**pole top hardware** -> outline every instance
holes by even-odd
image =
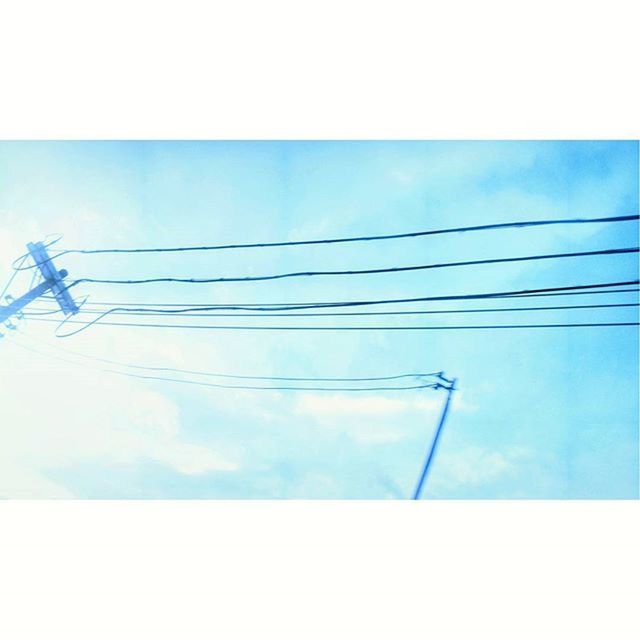
[[[75,314],[80,310],[69,293],[67,287],[64,283],[64,278],[68,277],[68,272],[64,269],[59,271],[55,268],[44,243],[40,242],[26,244],[27,248],[41,274],[46,282],[51,283],[51,290],[62,311],[67,315]]]

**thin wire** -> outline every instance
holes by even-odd
[[[589,295],[623,293],[639,293],[640,289],[636,287],[637,288],[615,289],[600,291],[572,291],[553,293],[512,293],[480,294],[489,297],[498,299],[502,298],[555,297],[560,297],[574,295]],[[224,305],[209,305],[206,303],[166,303],[156,302],[152,303],[125,301],[116,302],[114,301],[95,301],[86,303],[87,306],[99,306],[103,307],[108,306],[115,305],[120,308],[135,305],[139,307],[175,307],[188,308],[205,306],[212,309],[223,309],[228,308]],[[312,304],[318,307],[325,306],[336,303],[325,303],[296,303],[297,306],[308,304]],[[446,299],[459,299],[463,300],[474,299],[467,296],[451,296]],[[45,300],[56,300],[53,296],[44,295],[40,297]],[[615,286],[619,286],[619,283],[614,283],[610,285],[589,285],[596,287]],[[246,303],[242,306],[248,309],[253,309],[252,303]],[[575,287],[564,287],[563,289],[571,289]],[[265,306],[265,302],[259,306]],[[279,303],[279,305],[283,305],[287,303]]]
[[[627,289],[614,289],[602,291],[580,291],[561,293],[550,293],[528,294],[523,294],[511,296],[512,297],[521,297],[525,298],[530,297],[546,297],[563,296],[586,295],[608,294],[621,293],[636,293],[640,292],[640,288],[629,288]]]
[[[571,323],[532,324],[480,325],[422,326],[328,326],[324,327],[310,326],[255,326],[217,325],[202,325],[118,322],[101,322],[99,326],[113,326],[151,328],[202,329],[212,330],[271,331],[434,331],[467,330],[522,329],[555,328],[609,327],[640,326],[638,322]],[[45,318],[30,318],[36,322],[54,322],[59,324],[56,334],[59,337],[69,337],[76,334],[92,325],[95,321],[88,324],[78,321],[65,319],[61,324],[57,320]],[[81,324],[83,328],[65,334],[58,331],[65,323],[74,324]]]
[[[436,389],[444,386],[438,382],[410,386],[370,387],[310,387],[276,386],[236,385],[230,385],[156,376],[150,376],[94,367],[89,367],[93,369],[123,376],[134,378],[173,382],[213,388],[226,389],[249,390],[278,391],[304,391],[351,392],[396,391],[416,390],[430,388]],[[14,339],[12,343],[21,348],[45,357],[68,363],[83,368],[87,366],[61,357],[46,353],[18,342]]]
[[[84,331],[93,325],[99,322],[103,324],[102,320],[108,315],[117,311],[140,311],[149,312],[149,309],[141,309],[122,307],[115,307],[104,312],[100,315],[89,322],[83,323],[73,320],[68,316],[61,322],[56,330],[56,335],[61,338],[66,338]],[[185,313],[189,311],[206,311],[219,308],[220,307],[203,308],[179,309],[159,309],[158,312],[169,314],[176,314]],[[358,303],[338,303],[322,305],[311,305],[311,308],[343,306],[355,306],[363,304],[371,304],[364,302]],[[73,331],[65,333],[60,333],[60,329],[68,322],[75,324],[82,324],[82,327]],[[281,309],[273,308],[264,309],[259,307],[252,308],[257,311],[266,311],[309,308],[302,305],[286,307]],[[411,301],[416,302],[422,299],[414,299],[396,300],[392,302],[407,302]],[[476,298],[490,297],[492,294],[476,294]],[[227,307],[230,309],[243,310],[243,307]],[[433,299],[445,299],[446,295],[432,298]],[[34,320],[40,320],[45,321],[45,318],[34,318]],[[584,289],[594,285],[582,285]],[[374,304],[383,304],[379,301]]]
[[[289,391],[342,392],[365,392],[396,391],[417,390],[430,388],[437,389],[443,386],[438,383],[434,383],[397,387],[362,387],[358,388],[350,387],[301,387],[279,386],[267,387],[247,385],[226,385],[178,379],[121,372],[105,369],[105,371],[134,378],[173,382],[218,388],[250,390]]]
[[[503,307],[472,309],[416,310],[409,311],[371,312],[328,312],[284,313],[270,313],[267,317],[291,317],[295,318],[316,317],[326,317],[385,316],[421,315],[442,314],[453,314],[540,311],[588,309],[639,307],[640,303],[630,303],[593,304],[526,307]],[[265,317],[264,313],[184,313],[180,317],[233,317],[237,318],[252,317]],[[136,317],[164,316],[164,311],[149,309],[141,309],[135,312],[115,311],[111,315],[121,316]],[[60,313],[60,309],[42,309],[36,308],[36,312],[25,312],[25,317],[52,315]],[[86,310],[79,313],[89,315],[104,315],[101,310]]]
[[[233,306],[228,305],[204,303],[182,303],[102,301],[87,301],[86,306],[114,306],[120,309],[129,308],[133,305],[139,307],[178,307],[191,310],[204,308],[208,310],[237,309],[244,309],[251,310],[258,308],[285,310],[282,308],[318,308],[330,306],[350,306],[354,304],[371,304],[420,301],[459,300],[490,298],[506,298],[574,295],[590,295],[604,293],[616,293],[639,292],[639,288],[623,289],[616,289],[604,291],[589,291],[585,289],[607,288],[640,284],[640,279],[631,281],[615,282],[522,290],[497,292],[480,294],[470,294],[404,299],[397,299],[366,302],[313,302],[291,303],[237,303]],[[46,294],[41,297],[46,300],[55,300],[55,297]]]
[[[218,245],[189,246],[162,248],[137,248],[125,249],[113,248],[88,250],[84,249],[62,249],[58,256],[64,253],[93,254],[116,253],[156,253],[237,249],[279,247],[324,244],[389,240],[455,233],[482,231],[515,228],[572,224],[585,224],[619,222],[638,220],[640,215],[628,215],[611,217],[545,220],[512,222],[411,232],[392,234],[295,241],[271,242]]]
[[[183,314],[189,312],[211,311],[220,309],[229,310],[281,311],[290,310],[297,310],[311,308],[328,308],[404,302],[432,301],[450,299],[460,299],[460,296],[439,296],[433,297],[379,301],[369,301],[334,303],[283,305],[279,308],[274,306],[266,307],[249,307],[216,305],[211,307],[172,309],[157,310],[158,313],[169,314]],[[70,320],[71,316],[67,316],[60,324],[55,333],[60,337],[69,337],[87,329],[96,323],[101,322],[107,316],[118,311],[131,312],[148,312],[149,308],[123,307],[115,307],[105,311],[88,323],[84,323],[82,328],[65,334],[60,334],[60,330],[68,321],[78,325],[77,321]],[[480,299],[505,294],[475,294],[473,295],[462,296],[462,299]],[[536,291],[552,291],[566,289],[567,287],[533,290],[524,290],[519,293],[532,293]],[[580,288],[586,289],[596,286],[611,286],[610,285],[580,285],[571,289]]]
[[[421,378],[432,377],[447,381],[443,376],[443,372],[428,372],[410,373],[386,376],[354,377],[302,377],[280,376],[264,376],[229,374],[216,372],[182,369],[173,367],[163,367],[139,365],[86,354],[51,344],[34,336],[24,336],[67,354],[108,364],[148,371],[160,371],[219,378],[247,380],[282,381],[313,382],[368,382],[397,380],[411,378]]]
[[[474,294],[451,295],[357,301],[319,302],[299,303],[256,303],[207,305],[199,306],[179,304],[162,304],[163,307],[182,307],[174,313],[223,310],[272,311],[300,310],[322,308],[332,308],[358,306],[371,306],[385,304],[394,304],[420,302],[430,302],[464,300],[476,300],[497,298],[534,297],[542,294],[563,295],[603,293],[609,293],[598,291],[587,291],[588,289],[613,287],[640,284],[640,279],[631,281],[554,287]],[[139,307],[119,306],[113,307],[108,311],[142,311],[151,304],[154,306],[158,303],[140,303]],[[124,303],[101,303],[97,302],[92,304],[113,304],[118,305]],[[166,309],[161,312],[172,313],[172,309]],[[619,291],[629,292],[636,291],[636,289]]]
[[[493,264],[501,264],[527,261],[609,255],[635,253],[640,251],[640,247],[630,247],[603,250],[550,254],[543,254],[504,258],[499,258],[408,266],[355,270],[314,271],[294,272],[261,276],[251,276],[208,278],[184,278],[166,277],[126,280],[114,279],[81,278],[74,281],[70,287],[81,283],[135,285],[155,283],[173,283],[196,284],[246,282],[261,281],[268,281],[289,278],[321,276],[334,276],[363,275],[389,273],[398,273],[412,271]]]

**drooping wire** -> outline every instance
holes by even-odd
[[[122,372],[106,369],[105,371],[134,378],[151,380],[164,381],[218,388],[250,390],[291,391],[337,392],[369,392],[418,390],[430,388],[437,389],[443,386],[439,383],[431,383],[398,387],[321,387],[298,387],[282,386],[266,387],[247,385],[225,385],[173,378],[135,374],[126,372]]]
[[[369,275],[374,274],[393,273],[459,267],[512,263],[528,261],[610,255],[636,253],[640,252],[640,247],[629,247],[603,250],[533,255],[503,258],[493,258],[487,259],[395,267],[349,270],[306,271],[257,276],[220,277],[212,278],[187,278],[165,277],[134,279],[117,279],[81,278],[74,281],[70,286],[74,286],[81,283],[128,285],[135,285],[157,283],[206,284],[215,283],[230,283],[264,281],[303,277]]]
[[[93,369],[127,377],[172,382],[221,389],[276,391],[350,392],[399,391],[415,390],[431,388],[436,389],[444,386],[440,381],[403,386],[355,387],[307,387],[285,386],[231,385],[168,377],[152,376],[95,367],[89,367]],[[45,353],[39,350],[12,339],[13,344],[21,348],[32,352],[44,357],[50,358],[80,367],[88,367],[84,365],[69,359]],[[293,378],[259,378],[254,379],[293,380],[304,380]],[[391,377],[370,378],[370,380],[398,379]],[[445,377],[441,377],[442,382],[448,382]],[[341,380],[336,378],[335,382]],[[314,379],[319,381],[322,379]]]
[[[34,336],[29,335],[28,338],[44,344],[50,348],[74,356],[107,364],[147,371],[169,372],[218,378],[246,380],[281,381],[312,382],[364,382],[387,381],[415,378],[436,378],[447,382],[446,378],[443,378],[443,372],[422,372],[380,376],[358,377],[321,377],[269,376],[244,375],[184,369],[174,367],[141,365],[90,355],[77,351],[51,344]]]

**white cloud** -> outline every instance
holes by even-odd
[[[198,445],[169,442],[162,442],[151,449],[151,456],[155,459],[168,465],[181,473],[189,475],[197,475],[211,470],[224,471],[234,471],[238,469],[238,464],[227,460],[219,454],[207,448]]]
[[[167,395],[149,390],[157,385],[19,355],[0,344],[0,495],[64,498],[70,492],[46,478],[47,470],[95,460],[134,463],[145,458],[155,460],[185,474],[236,469],[236,464],[207,447],[185,441],[178,405],[171,398],[185,398],[179,385],[165,387]],[[362,445],[390,442],[411,436],[411,430],[435,425],[444,401],[444,393],[428,391],[385,396],[344,394],[255,394],[187,388],[198,410],[245,417],[247,423],[260,426],[279,456],[297,455],[291,448],[292,435],[304,421],[312,424],[320,439],[336,433]],[[527,170],[544,150],[544,145],[504,147],[489,144],[435,148],[426,161],[422,150],[411,160],[403,156],[384,162],[381,176],[395,182],[399,198],[423,192],[429,196],[427,205],[437,204],[440,219],[472,218],[490,214],[492,220],[565,214],[563,201],[533,190],[508,187],[487,195],[475,179],[501,172]],[[271,367],[287,367],[280,344],[261,335],[214,334],[98,328],[58,342],[52,336],[55,325],[31,323],[29,332],[74,350],[123,361],[197,369],[279,375]],[[168,242],[159,229],[137,226],[131,211],[92,211],[74,207],[55,212],[56,199],[34,198],[40,213],[0,211],[0,286],[10,274],[9,263],[25,250],[24,243],[55,231],[65,232],[64,245],[89,247]],[[295,205],[302,214],[318,200],[330,214],[295,218],[300,227],[290,233],[292,239],[349,233],[350,223],[384,225],[384,221],[370,222],[379,205],[358,197],[327,200],[310,191],[309,200]],[[460,450],[448,457],[444,446],[438,464],[448,465],[443,479],[452,486],[476,486],[511,472],[517,452],[468,447],[462,441]],[[584,207],[584,215],[607,214],[617,192],[625,191],[624,174],[614,173],[584,181],[572,201],[573,210]],[[164,256],[156,261],[111,261],[90,257],[67,256],[59,266],[69,268],[72,275],[98,275],[84,269],[130,269],[147,273],[170,271]],[[84,290],[96,299],[154,299],[160,289],[130,290],[99,287]],[[290,335],[286,352],[312,358],[318,349],[313,341]],[[232,299],[232,288],[198,288],[198,295],[218,301]],[[597,228],[586,225],[578,229],[552,228],[543,236],[553,243],[561,233],[593,233]],[[459,390],[454,397],[451,413],[475,411]],[[359,196],[370,191],[370,171],[360,173]],[[382,333],[366,336],[367,346],[388,346]],[[344,363],[358,350],[345,340],[339,354]],[[180,271],[208,267],[209,261],[196,260],[179,265]],[[381,211],[403,201],[392,195],[381,201]],[[192,289],[182,294],[177,288],[170,296],[196,297]],[[249,452],[252,436],[243,435],[242,445]],[[242,234],[242,227],[228,228],[230,234]],[[518,275],[523,264],[504,273]],[[456,239],[471,244],[472,236]],[[260,261],[246,268],[259,269]]]
[[[163,394],[150,390],[144,382],[115,376],[93,368],[97,364],[73,365],[19,349],[13,341],[54,356],[57,352],[36,342],[12,335],[4,339],[0,347],[3,352],[0,391],[2,418],[0,422],[0,497],[70,497],[71,491],[47,479],[47,471],[90,462],[99,464],[120,463],[131,464],[144,459],[156,460],[180,473],[191,475],[211,471],[234,471],[238,466],[207,446],[182,441],[179,407]],[[134,339],[122,334],[119,339],[126,342]],[[28,333],[38,335],[37,329],[31,326]]]
[[[0,497],[71,497],[72,491],[47,479],[47,472],[80,463],[132,463],[144,459],[156,460],[180,473],[191,475],[211,471],[234,471],[238,465],[207,446],[183,441],[178,405],[167,396],[151,389],[145,382],[112,375],[98,369],[109,366],[63,353],[60,348],[128,362],[143,361],[177,367],[184,366],[185,344],[179,340],[159,340],[154,336],[122,328],[115,333],[97,329],[80,334],[72,340],[57,340],[52,336],[56,325],[30,323],[22,336],[9,335],[0,344],[2,355],[0,375]],[[2,257],[0,285],[4,287],[5,278],[10,276],[10,262],[25,251],[25,241],[42,238],[53,230],[65,230],[64,245],[100,245],[103,237],[122,242],[132,227],[124,216],[80,209],[72,215],[47,216],[46,225],[33,216],[0,211],[0,253]],[[216,360],[215,349],[201,347],[196,351],[211,362]],[[31,275],[19,274],[14,291],[27,287]],[[43,352],[44,356],[10,345],[15,337],[26,347]],[[66,363],[55,357],[70,360],[76,364]]]
[[[312,419],[320,426],[345,434],[360,444],[380,444],[399,441],[409,435],[413,421],[400,418],[411,412],[420,412],[426,420],[434,420],[442,406],[442,398],[437,396],[429,397],[394,398],[371,395],[358,396],[343,394],[322,395],[318,394],[306,394],[297,398],[294,410],[296,414]]]
[[[0,498],[25,499],[64,499],[73,498],[73,494],[66,488],[44,477],[40,471],[30,469],[19,462],[8,460],[3,455],[0,459]]]
[[[302,417],[314,420],[321,427],[345,434],[359,444],[381,444],[399,441],[412,435],[416,425],[434,424],[440,415],[445,401],[445,393],[426,390],[424,394],[411,393],[402,397],[383,397],[371,394],[362,395],[334,394],[305,394],[297,397],[293,409],[294,413]],[[458,391],[453,397],[451,412],[472,412],[478,409],[463,400],[462,393]]]
[[[71,360],[75,365],[24,351],[10,344],[13,334],[1,341],[0,397],[0,497],[72,497],[72,490],[50,480],[46,473],[77,464],[134,464],[142,460],[154,460],[186,475],[217,471],[231,472],[239,469],[236,461],[227,459],[209,446],[184,441],[178,406],[174,400],[176,387],[167,387],[167,395],[151,389],[144,381],[123,378],[98,370],[109,365],[77,357],[61,350],[65,349],[99,357],[133,363],[207,370],[227,370],[226,345],[200,339],[197,335],[176,334],[167,340],[157,334],[122,327],[112,330],[102,327],[83,332],[68,341],[54,338],[55,324],[30,322],[18,339],[22,344],[54,357]],[[25,241],[42,238],[52,230],[65,230],[65,246],[99,246],[107,236],[116,244],[125,242],[130,225],[123,217],[82,210],[71,216],[51,216],[45,225],[37,216],[21,215],[0,210],[0,284],[2,288],[11,274],[10,263],[25,251]],[[210,401],[221,409],[236,408],[243,400],[241,392],[212,393]],[[12,294],[28,286],[31,274],[20,273],[14,282]],[[107,298],[122,292],[101,291],[97,296]]]
[[[307,394],[298,397],[295,407],[297,413],[321,418],[326,417],[388,416],[410,411],[418,411],[430,414],[441,411],[445,399],[443,393],[439,392],[427,391],[428,396],[415,394],[404,398],[383,397],[374,395],[321,394]],[[464,401],[462,392],[458,391],[454,394],[452,401],[452,410],[468,412],[474,411],[478,408]]]
[[[514,447],[502,450],[493,450],[487,447],[477,446],[465,446],[455,448],[441,449],[438,454],[438,472],[431,477],[430,481],[435,491],[457,489],[461,487],[476,487],[493,481],[515,470],[518,462],[528,454],[523,448]]]
[[[395,414],[417,408],[425,410],[433,410],[439,406],[439,402],[434,399],[407,400],[370,395],[364,396],[355,396],[343,394],[327,395],[309,394],[299,398],[296,405],[296,411],[303,414],[312,415],[316,417],[329,416],[360,416],[364,415],[375,416]]]

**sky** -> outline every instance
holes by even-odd
[[[446,397],[442,390],[345,393],[217,389],[114,375],[97,362],[61,350],[138,364],[247,375],[327,377],[380,376],[417,371],[444,371],[459,382],[423,496],[432,499],[638,499],[638,327],[460,331],[239,331],[93,326],[69,338],[56,338],[56,323],[25,318],[0,341],[0,498],[212,498],[397,499],[411,496]],[[174,142],[0,142],[0,287],[4,287],[27,242],[62,234],[57,247],[84,249],[176,246],[281,241],[392,233],[523,220],[638,215],[638,142]],[[75,278],[209,277],[255,275],[307,270],[361,269],[638,246],[638,222],[564,225],[371,242],[206,253],[64,255],[54,262]],[[232,303],[320,301],[461,294],[638,279],[637,253],[344,277],[318,277],[246,283],[113,285],[82,283],[72,291],[89,302]],[[442,325],[519,323],[638,322],[638,307],[624,308],[304,320],[312,325]],[[637,293],[528,299],[525,306],[638,302]],[[473,309],[488,304],[466,301],[404,308]],[[19,273],[8,290],[16,298],[29,288],[31,273]],[[522,306],[510,300],[492,306]]]

